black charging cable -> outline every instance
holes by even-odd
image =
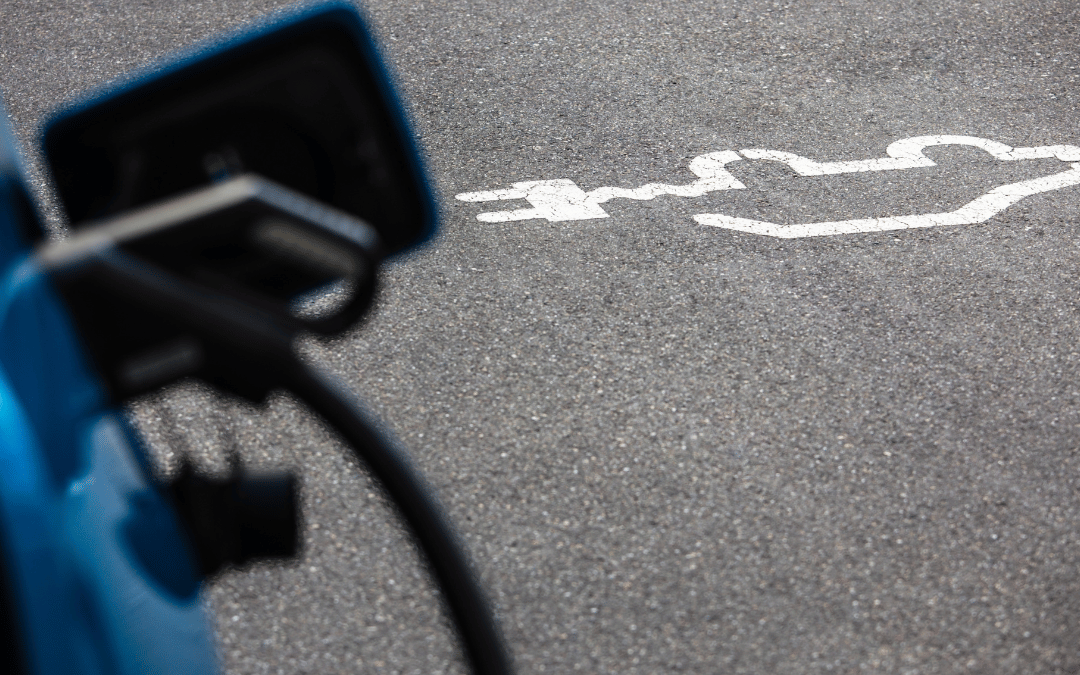
[[[303,400],[338,432],[382,485],[412,530],[426,557],[456,621],[467,652],[477,674],[509,674],[511,670],[509,660],[487,601],[468,564],[465,554],[432,491],[406,457],[384,438],[360,413],[350,394],[325,372],[296,361],[289,377],[289,389]]]
[[[512,675],[511,660],[482,588],[473,573],[464,550],[435,494],[407,456],[366,420],[358,401],[331,375],[297,357],[294,346],[303,325],[284,316],[195,285],[137,257],[108,246],[90,253],[75,266],[53,271],[58,280],[92,285],[141,309],[167,318],[172,324],[184,326],[197,340],[204,352],[198,357],[208,364],[230,363],[230,369],[203,368],[197,375],[225,389],[240,393],[251,391],[250,382],[238,381],[253,373],[265,379],[257,389],[285,388],[295,394],[336,431],[360,461],[370,470],[410,529],[443,595],[472,668],[477,675]]]

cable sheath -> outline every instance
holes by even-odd
[[[477,675],[511,675],[512,670],[509,656],[482,588],[473,574],[464,550],[433,491],[405,455],[379,433],[361,414],[359,405],[330,375],[303,364],[297,358],[288,370],[286,386],[337,431],[359,459],[382,485],[413,533],[441,590],[456,624],[465,650]]]

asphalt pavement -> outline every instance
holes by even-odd
[[[411,450],[455,520],[497,608],[520,673],[1028,673],[1080,672],[1080,345],[1080,207],[1078,91],[1080,6],[1067,1],[736,2],[385,2],[365,4],[408,105],[442,209],[441,233],[427,248],[388,264],[377,309],[362,327],[335,342],[305,344],[306,352],[341,375]],[[285,396],[255,410],[186,385],[133,407],[164,473],[189,451],[209,470],[223,470],[231,437],[254,466],[295,466],[304,480],[306,549],[302,561],[227,573],[206,589],[226,673],[461,673],[465,666],[416,552],[375,489],[313,418]],[[0,86],[19,137],[31,147],[44,116],[68,98],[197,41],[286,6],[275,2],[5,2],[0,8]],[[35,184],[55,237],[64,232],[35,149],[30,157]]]

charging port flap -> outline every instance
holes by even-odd
[[[371,36],[352,7],[334,4],[317,8],[189,54],[171,66],[109,88],[57,114],[46,126],[42,143],[64,207],[75,227],[240,175],[254,173],[365,221],[376,228],[389,255],[412,247],[429,238],[435,227],[435,208],[412,136]]]

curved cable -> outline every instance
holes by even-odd
[[[475,675],[512,675],[511,659],[480,584],[472,572],[466,554],[433,490],[401,450],[381,435],[363,415],[358,401],[330,375],[300,361],[292,345],[299,329],[296,323],[206,288],[198,288],[147,262],[113,248],[104,248],[69,269],[55,271],[58,278],[73,274],[74,284],[94,283],[103,291],[160,316],[202,338],[205,349],[206,367],[193,374],[238,393],[263,392],[278,386],[290,390],[322,417],[340,436],[383,487],[414,536],[443,595]]]
[[[358,458],[382,485],[413,533],[443,594],[457,626],[462,643],[477,675],[510,675],[512,671],[509,656],[488,603],[448,519],[430,487],[404,454],[378,432],[360,413],[360,408],[347,391],[327,374],[295,360],[285,375],[287,387],[336,430]]]

